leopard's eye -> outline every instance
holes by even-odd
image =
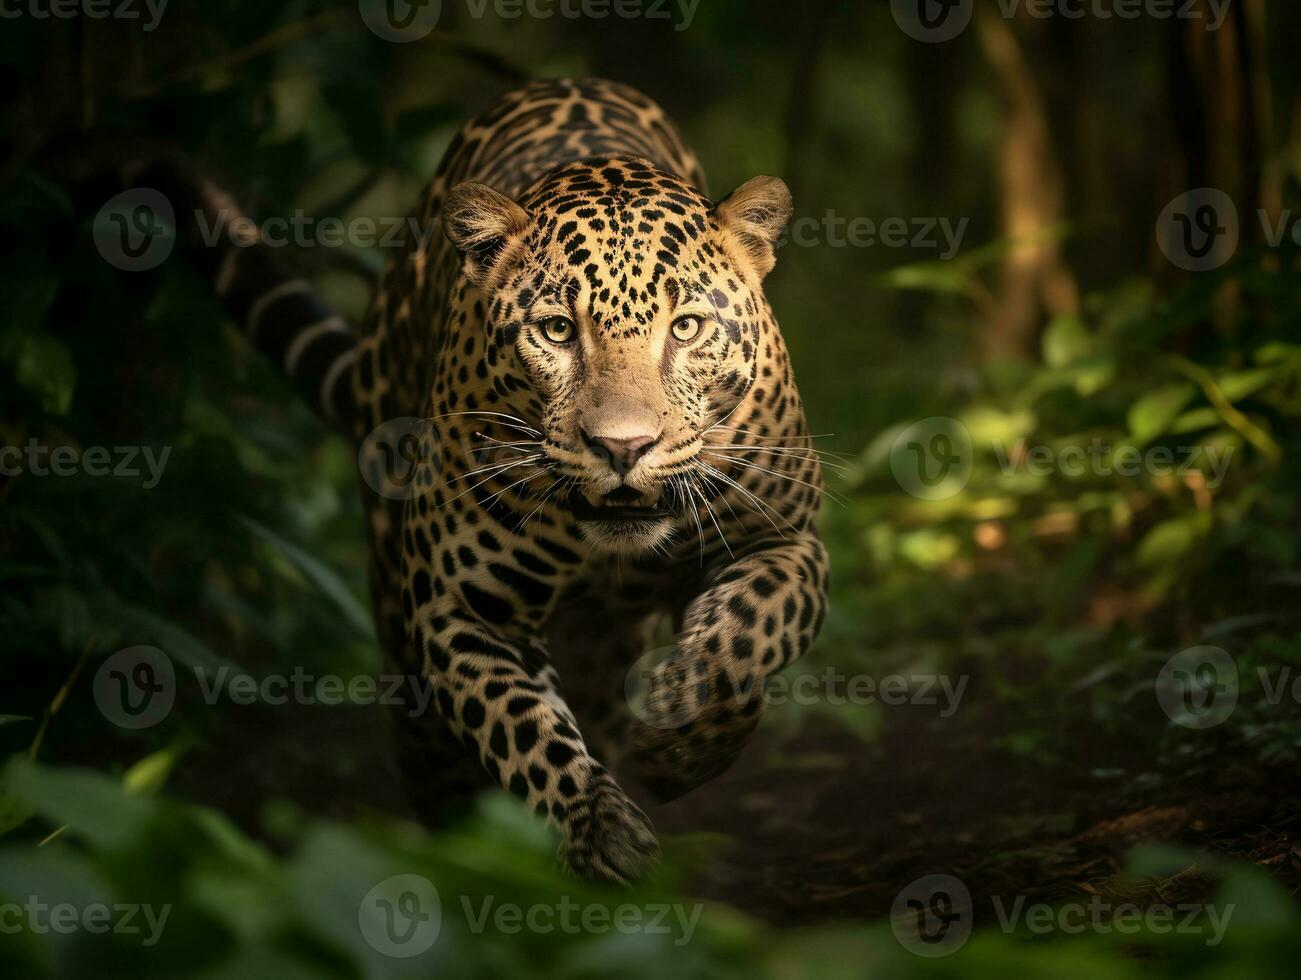
[[[564,345],[573,341],[577,335],[576,325],[569,318],[561,316],[552,316],[540,321],[540,327],[547,340],[558,345]]]
[[[700,333],[703,328],[703,323],[700,317],[689,315],[677,318],[672,325],[672,335],[679,343],[687,343],[695,339]]]

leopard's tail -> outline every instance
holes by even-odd
[[[56,166],[78,203],[93,211],[116,199],[130,210],[135,196],[142,203],[157,201],[160,193],[174,215],[176,242],[171,261],[188,261],[207,278],[225,311],[240,325],[250,341],[273,362],[326,422],[350,434],[353,418],[352,370],[358,355],[358,336],[306,280],[295,274],[282,257],[283,250],[269,245],[232,196],[184,156],[167,146],[149,146],[134,140],[132,156],[123,160],[120,143],[107,151],[83,146]],[[130,232],[124,222],[119,222],[122,236]]]

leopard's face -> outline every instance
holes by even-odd
[[[585,537],[596,546],[637,552],[662,544],[695,490],[681,475],[704,464],[698,456],[710,427],[721,424],[749,392],[757,375],[761,335],[770,316],[762,291],[762,278],[771,267],[774,243],[789,214],[789,194],[776,178],[756,178],[717,206],[685,182],[642,161],[623,159],[571,163],[540,180],[517,204],[481,185],[461,185],[452,192],[444,211],[449,236],[465,256],[465,272],[487,298],[488,359],[497,390],[542,433],[541,446],[554,474],[571,478],[568,499]]]

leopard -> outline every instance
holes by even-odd
[[[788,187],[775,176],[755,176],[716,201],[708,197],[702,167],[660,105],[630,86],[600,78],[531,80],[506,94],[461,126],[406,225],[358,332],[251,231],[238,247],[200,250],[218,296],[247,334],[357,450],[377,636],[388,668],[430,686],[428,709],[396,711],[399,766],[417,812],[433,823],[487,787],[506,789],[556,830],[561,865],[582,878],[628,884],[654,868],[661,849],[651,821],[624,785],[638,786],[658,802],[671,802],[722,774],[739,757],[763,715],[765,683],[808,651],[826,617],[829,559],[817,527],[824,482],[787,348],[764,291],[794,205]],[[229,220],[238,202],[206,176],[192,177],[200,211]],[[409,450],[405,481],[376,478],[391,471],[403,438]]]

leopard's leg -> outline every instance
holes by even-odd
[[[448,590],[441,598],[420,604],[409,621],[413,643],[424,654],[426,674],[434,689],[434,704],[454,735],[476,751],[479,763],[492,781],[523,799],[562,833],[561,860],[570,869],[585,877],[628,883],[649,867],[658,856],[658,845],[648,818],[617,784],[605,766],[589,751],[572,713],[559,692],[555,673],[542,640],[509,623],[492,623]]]
[[[395,732],[396,762],[411,806],[417,819],[427,827],[436,828],[451,825],[470,812],[477,796],[492,785],[475,757],[453,733],[429,699],[429,685],[425,676],[405,675],[401,688],[403,698],[391,711]]]
[[[671,800],[719,774],[732,764],[762,715],[764,680],[801,656],[814,640],[825,613],[828,578],[826,549],[812,533],[802,533],[745,554],[711,572],[701,592],[686,605],[675,655],[654,669],[649,678],[648,704],[631,731],[631,760],[641,781],[661,800]]]
[[[666,618],[664,611],[588,592],[564,596],[548,623],[548,637],[561,678],[562,690],[581,726],[591,752],[607,767],[617,770],[628,747],[628,736],[634,716],[629,707],[629,673],[644,655],[654,650],[658,627]]]
[[[476,796],[490,785],[476,759],[461,741],[455,737],[433,703],[429,683],[405,654],[406,649],[399,581],[378,552],[372,556],[371,576],[377,631],[384,657],[384,673],[379,688],[387,700],[394,736],[392,747],[396,766],[414,814],[421,823],[431,827],[445,826],[469,811]]]

